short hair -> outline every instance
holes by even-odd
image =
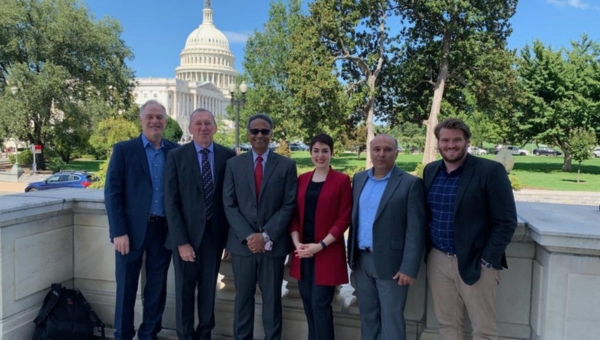
[[[328,146],[329,146],[331,153],[333,153],[334,147],[334,143],[332,137],[326,134],[318,134],[313,137],[312,138],[310,144],[310,150],[312,150],[313,146],[317,143],[322,143]]]
[[[164,114],[167,116],[166,109],[161,103],[153,99],[146,101],[140,108],[139,118],[143,117],[146,107],[150,105],[157,105],[161,107]]]
[[[456,118],[448,118],[443,121],[437,124],[434,130],[434,134],[439,141],[439,136],[441,129],[445,128],[446,129],[459,130],[463,131],[464,137],[466,140],[470,140],[471,134],[470,127],[460,119]]]
[[[205,112],[209,113],[212,118],[214,124],[216,125],[216,121],[215,117],[213,113],[207,109],[203,108],[196,108],[190,115],[189,122],[189,126],[191,126],[192,122],[193,115],[198,112]]]
[[[252,115],[248,120],[247,124],[247,128],[248,130],[250,129],[250,125],[254,120],[261,119],[265,121],[269,124],[270,128],[273,129],[273,123],[270,117],[267,115],[263,113],[257,113],[259,114]]]

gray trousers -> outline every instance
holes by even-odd
[[[374,257],[371,253],[361,251],[358,258],[357,268],[354,273],[355,277],[358,303],[361,321],[361,332],[362,340],[406,340],[406,335],[404,315],[404,311],[408,289],[407,285],[398,285],[398,281],[391,278],[379,278],[375,272]]]
[[[255,254],[248,256],[244,256],[232,254],[232,266],[236,291],[234,311],[234,340],[253,340],[256,283],[258,283],[262,298],[262,318],[265,335],[265,340],[280,340],[282,328],[282,306],[281,301],[284,266],[285,257],[274,257],[263,254]]]

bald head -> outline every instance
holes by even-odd
[[[398,144],[397,140],[395,138],[388,134],[377,134],[379,135],[375,136],[373,140],[371,141],[370,146],[371,147],[373,146],[374,142],[377,142],[381,140],[386,140],[393,143],[395,147],[396,151],[397,150]]]

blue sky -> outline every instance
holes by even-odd
[[[179,64],[179,55],[184,46],[188,35],[201,24],[204,0],[86,0],[87,5],[96,17],[110,16],[120,21],[124,30],[122,37],[135,54],[135,59],[129,63],[138,77],[174,77],[176,68]],[[511,48],[520,48],[536,39],[540,40],[554,48],[569,46],[570,41],[579,39],[584,32],[592,39],[600,43],[600,25],[597,20],[600,15],[600,0],[520,0],[516,14],[512,20],[513,32],[508,41]],[[264,23],[268,20],[269,0],[212,0],[211,5],[214,12],[214,24],[229,38],[230,48],[236,59],[236,69],[241,72],[244,48],[247,37],[256,30],[261,30]]]

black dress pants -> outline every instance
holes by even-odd
[[[309,328],[309,340],[334,340],[333,314],[331,304],[334,298],[336,286],[320,286],[315,284],[315,273],[314,269],[315,265],[314,258],[306,258],[301,260],[301,279],[298,283],[299,291],[302,299]]]

